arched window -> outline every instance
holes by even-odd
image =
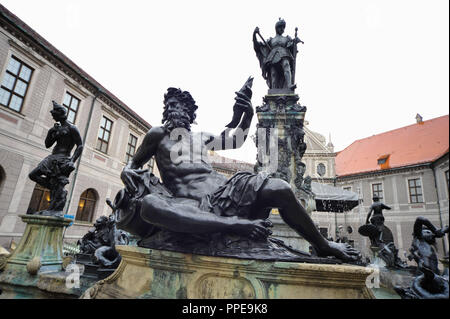
[[[80,198],[77,211],[75,220],[80,221],[92,222],[93,217],[95,212],[96,204],[98,197],[97,192],[93,189],[86,189],[80,196]]]
[[[43,187],[38,184],[36,184],[32,194],[28,209],[27,210],[27,214],[31,214],[40,211],[48,209],[48,208],[50,204],[50,191],[47,189]]]

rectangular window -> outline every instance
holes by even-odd
[[[98,138],[97,142],[96,149],[106,154],[108,150],[108,146],[110,138],[110,136],[112,128],[112,124],[113,122],[107,118],[103,116],[99,130],[98,134]]]
[[[415,178],[417,179],[408,179],[408,183],[410,198],[410,203],[421,203],[423,202],[423,198],[422,187],[420,178]]]
[[[127,163],[131,160],[135,153],[136,149],[137,141],[137,137],[133,136],[135,135],[130,134],[127,146],[126,155],[126,163]]]
[[[12,56],[7,67],[4,77],[1,83],[0,90],[0,104],[9,108],[17,112],[20,112],[22,108],[24,99],[27,92],[30,81],[32,75],[33,69],[21,61],[16,58],[17,57]]]
[[[380,202],[383,198],[383,194],[382,183],[375,183],[377,184],[372,184],[372,197],[373,197],[377,196],[380,200]]]
[[[75,123],[75,121],[80,100],[75,97],[71,94],[67,92],[66,92],[62,106],[63,105],[67,110],[67,121],[73,124]]]

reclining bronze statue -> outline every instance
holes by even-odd
[[[202,132],[192,132],[190,128],[196,117],[197,105],[189,92],[170,87],[164,97],[163,126],[153,127],[147,133],[133,158],[122,171],[121,178],[126,187],[117,194],[114,203],[114,209],[118,222],[118,227],[142,238],[138,244],[143,247],[217,256],[229,256],[241,258],[284,260],[297,260],[311,256],[290,248],[274,238],[270,237],[272,225],[268,218],[272,208],[277,208],[284,221],[311,244],[319,257],[331,256],[345,262],[357,262],[360,258],[360,253],[349,245],[326,240],[317,229],[287,182],[263,172],[258,173],[238,172],[229,179],[215,171],[208,161],[207,154],[208,149],[214,150],[239,148],[245,141],[254,113],[251,101],[252,77],[235,96],[234,114],[242,115],[236,129],[232,131],[230,125],[219,135]],[[141,168],[154,156],[163,183],[157,177]]]

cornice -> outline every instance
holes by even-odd
[[[339,182],[345,181],[358,180],[363,179],[369,177],[374,177],[390,175],[395,174],[412,171],[416,171],[428,169],[431,169],[431,163],[424,163],[420,164],[402,167],[388,169],[386,170],[374,171],[355,174],[342,176],[336,176],[336,181]]]

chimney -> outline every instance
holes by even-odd
[[[419,114],[417,112],[415,119],[416,117],[416,123],[419,124],[423,123],[423,117]]]

